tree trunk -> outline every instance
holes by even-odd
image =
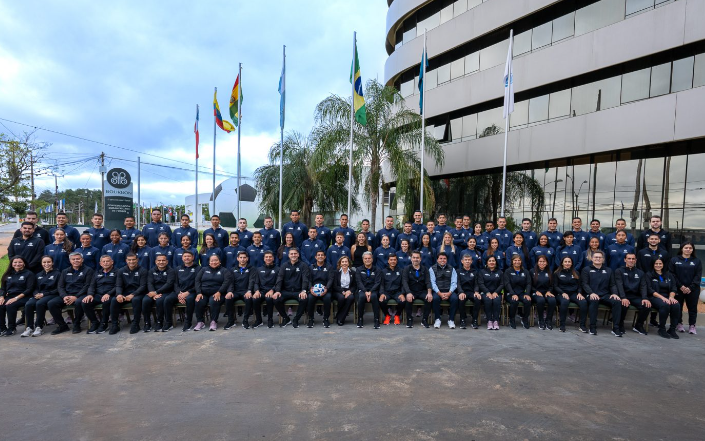
[[[370,221],[371,227],[371,231],[376,232],[376,219],[377,205],[379,201],[379,196],[380,192],[377,186],[372,192],[370,197],[371,205],[370,209],[371,217]]]
[[[630,215],[632,235],[636,235],[636,221],[638,218],[638,206],[640,197],[641,185],[640,181],[641,177],[642,159],[638,160],[636,179],[634,199],[633,208],[631,211]]]

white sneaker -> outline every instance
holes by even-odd
[[[36,327],[38,328],[35,328],[33,333],[32,336],[33,337],[37,337],[42,335],[43,333],[43,331],[41,327]]]
[[[450,320],[448,322],[448,327],[451,329],[455,329],[456,327],[454,321]]]
[[[434,323],[434,328],[436,329],[440,329],[441,325],[441,321],[440,319],[436,319]]]
[[[32,328],[28,327],[26,327],[24,331],[21,335],[21,337],[30,337],[34,330]]]

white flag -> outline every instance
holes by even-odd
[[[95,204],[94,213],[97,213],[98,211],[98,205],[96,200]]]
[[[514,97],[513,74],[512,60],[513,42],[513,29],[510,33],[509,45],[504,74],[504,101],[503,118],[506,119],[514,110]]]

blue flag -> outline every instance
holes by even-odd
[[[285,58],[283,62],[282,72],[280,77],[278,90],[280,94],[280,128],[283,130],[285,122]]]
[[[428,68],[428,63],[427,54],[425,50],[422,52],[422,56],[419,75],[419,85],[418,85],[420,93],[420,99],[419,103],[420,107],[420,113],[423,114],[423,82],[424,66]]]

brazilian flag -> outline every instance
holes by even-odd
[[[353,64],[351,68],[350,82],[354,84],[354,93],[353,100],[355,120],[361,125],[366,126],[367,123],[365,102],[363,92],[359,61],[357,51],[357,47],[355,47],[355,55]]]

